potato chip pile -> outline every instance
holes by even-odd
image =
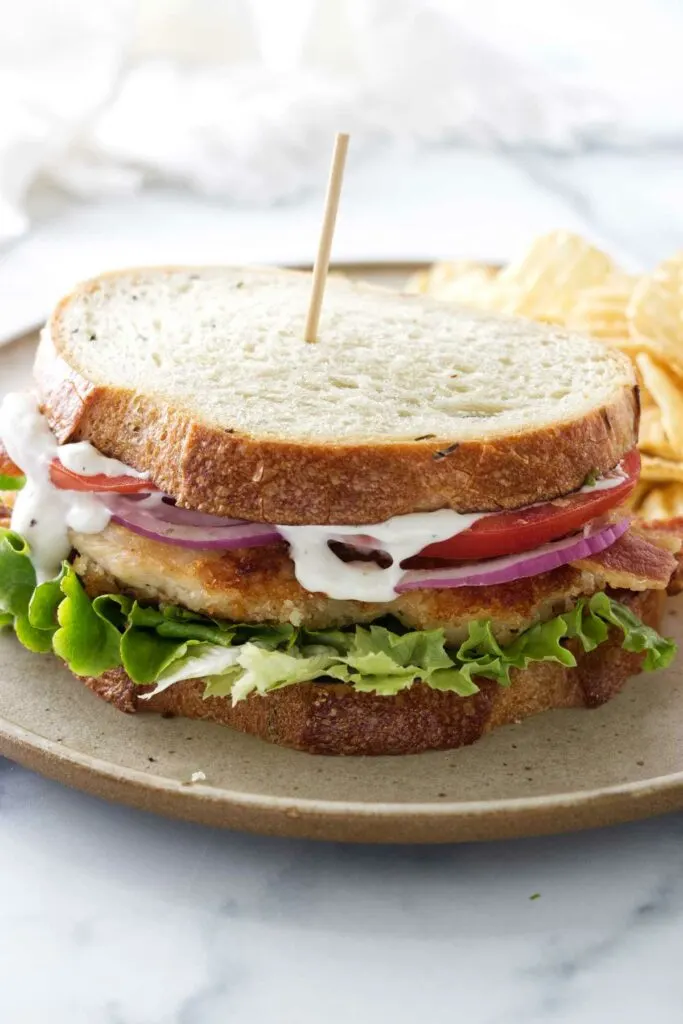
[[[639,442],[642,458],[641,481],[635,493],[633,506],[644,519],[659,520],[683,515],[683,251],[661,263],[648,273],[640,275],[625,274],[610,257],[575,234],[558,231],[537,239],[523,257],[500,270],[479,263],[466,261],[437,263],[411,280],[407,289],[480,309],[511,313],[587,333],[629,355],[635,366],[641,388],[642,414]]]

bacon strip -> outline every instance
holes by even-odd
[[[646,532],[652,541],[661,545],[669,545],[677,556],[677,564],[667,589],[669,594],[674,595],[683,591],[683,550],[681,546],[683,539],[683,517],[676,517],[671,519],[659,521],[638,523],[639,528]]]
[[[646,537],[636,529],[631,529],[610,547],[600,553],[572,563],[574,568],[591,573],[603,581],[603,585],[618,589],[638,590],[655,589],[662,590],[668,587],[672,577],[677,570],[678,562],[671,550],[670,539],[661,539],[659,543],[656,534]]]

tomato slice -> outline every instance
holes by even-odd
[[[54,459],[51,464],[50,474],[52,483],[60,489],[88,492],[113,492],[123,494],[129,494],[159,490],[151,481],[128,475],[110,476],[99,474],[89,476],[76,473],[63,465],[58,459]],[[0,443],[0,476],[19,477],[23,475],[22,471],[9,457],[4,447]]]
[[[15,477],[19,477],[23,475],[21,469],[10,459],[8,454],[1,442],[0,445],[0,476]]]
[[[563,498],[517,510],[491,515],[479,520],[467,530],[445,541],[428,545],[418,556],[454,561],[483,559],[522,552],[577,531],[588,522],[624,502],[636,486],[640,469],[640,453],[634,448],[619,465],[625,479],[613,488],[591,492],[571,494]]]
[[[56,458],[51,464],[50,474],[52,483],[57,487],[61,489],[76,491],[129,494],[154,491],[158,490],[151,481],[127,475],[109,476],[103,474],[89,475],[81,475],[66,467]]]

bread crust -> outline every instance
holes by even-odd
[[[610,402],[577,419],[481,442],[438,437],[407,442],[359,443],[302,442],[245,436],[197,421],[179,405],[121,388],[97,385],[83,377],[62,355],[67,346],[60,311],[72,298],[67,295],[52,316],[52,332],[43,332],[34,372],[45,413],[60,442],[88,439],[101,451],[151,475],[153,481],[187,507],[210,513],[279,524],[372,524],[406,513],[449,508],[462,513],[514,508],[564,495],[580,487],[588,474],[608,472],[636,444],[639,418],[638,387],[620,384]]]
[[[198,680],[183,681],[147,700],[140,698],[151,688],[135,686],[122,668],[110,671],[99,677],[82,680],[94,693],[126,712],[144,711],[217,722],[274,743],[316,754],[339,755],[370,755],[409,754],[469,745],[493,729],[554,708],[595,708],[617,695],[629,677],[641,670],[643,655],[626,653],[620,646],[621,633],[613,630],[608,640],[589,654],[572,647],[577,659],[576,669],[549,662],[535,662],[523,671],[512,670],[512,684],[508,689],[490,681],[479,679],[480,693],[464,699],[453,693],[436,691],[420,683],[393,697],[358,692],[346,684],[297,684],[263,696],[253,695],[233,707],[229,698],[203,698],[204,683]],[[665,597],[662,592],[647,591],[638,593],[620,592],[616,596],[648,625],[659,627]]]

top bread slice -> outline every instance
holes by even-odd
[[[317,343],[305,343],[303,331],[311,281],[307,273],[270,268],[216,267],[137,268],[106,274],[79,286],[59,304],[42,336],[35,369],[41,401],[60,441],[88,439],[100,450],[142,470],[183,505],[208,512],[282,524],[373,524],[399,514],[448,508],[461,512],[513,508],[563,495],[581,486],[587,474],[607,472],[637,443],[638,393],[629,360],[590,339],[517,318],[484,315],[423,297],[399,294],[331,276],[327,283]]]

